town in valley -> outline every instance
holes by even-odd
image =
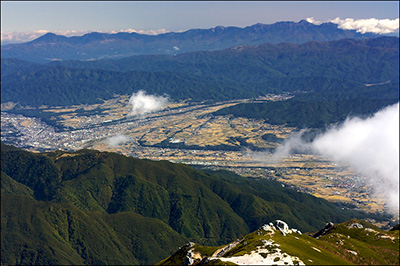
[[[101,104],[65,106],[42,106],[38,109],[42,113],[49,114],[51,125],[38,117],[23,115],[12,111],[15,105],[11,103],[2,104],[1,125],[1,141],[32,151],[38,151],[93,149],[114,152],[143,159],[160,160],[186,164],[199,168],[222,169],[232,171],[240,175],[256,178],[265,178],[278,181],[284,186],[338,203],[342,204],[342,208],[350,208],[374,213],[384,211],[385,205],[383,200],[375,197],[366,179],[348,166],[314,154],[291,154],[277,161],[270,160],[273,150],[299,129],[282,125],[273,125],[264,120],[239,117],[214,115],[213,113],[223,108],[245,102],[254,102],[277,101],[290,98],[290,95],[270,95],[254,99],[245,99],[214,103],[186,101],[171,103],[158,111],[141,115],[130,115],[129,95],[117,95]],[[114,143],[106,141],[112,137],[116,138]],[[266,135],[273,136],[273,138],[262,138]],[[24,107],[27,111],[31,107]]]

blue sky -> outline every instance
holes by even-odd
[[[338,18],[342,19],[351,18],[356,20],[373,18],[380,19],[395,19],[399,17],[399,1],[372,1],[362,2],[340,1],[334,2],[320,1],[253,1],[155,1],[150,2],[140,1],[26,1],[1,1],[1,27],[3,40],[3,33],[20,32],[50,31],[55,32],[72,31],[76,32],[101,31],[108,32],[112,31],[131,30],[147,32],[153,30],[161,32],[170,31],[182,31],[193,28],[211,28],[219,25],[244,27],[258,23],[270,24],[279,21],[298,21],[312,16],[316,21],[325,22]]]

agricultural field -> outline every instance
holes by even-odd
[[[298,131],[298,128],[270,124],[263,120],[229,116],[214,116],[215,112],[223,108],[250,101],[246,99],[209,104],[205,102],[195,104],[183,101],[169,104],[159,111],[139,116],[130,116],[129,96],[125,95],[116,97],[101,104],[66,106],[42,106],[37,110],[46,115],[46,119],[60,126],[57,130],[36,118],[6,112],[2,112],[2,141],[17,145],[27,145],[27,149],[32,151],[62,149],[76,150],[84,148],[116,152],[143,159],[162,160],[215,169],[226,169],[241,175],[277,180],[286,186],[335,202],[342,202],[353,208],[371,212],[381,211],[385,208],[382,201],[373,197],[371,191],[362,177],[347,167],[338,165],[318,156],[307,154],[295,154],[277,161],[271,160],[271,153],[294,132]],[[270,95],[254,100],[260,102],[288,99],[288,96]],[[113,145],[107,142],[108,137],[123,135],[126,140]],[[12,104],[4,104],[6,110],[14,108]]]

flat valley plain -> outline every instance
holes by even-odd
[[[249,101],[257,102],[274,101],[288,99],[291,95],[269,95],[255,99],[246,99],[215,103],[182,101],[178,103],[171,103],[159,111],[147,114],[130,116],[131,108],[128,95],[116,95],[113,99],[94,105],[54,106],[43,106],[34,111],[47,115],[47,123],[40,119],[19,114],[13,112],[14,103],[2,104],[1,123],[1,141],[32,151],[92,149],[114,152],[143,159],[166,160],[177,163],[183,163],[202,168],[221,169],[229,170],[241,175],[257,178],[265,178],[281,181],[282,185],[326,199],[330,201],[343,203],[343,208],[349,208],[372,212],[383,211],[385,207],[383,201],[373,196],[371,187],[367,184],[366,179],[345,165],[341,165],[318,156],[309,154],[294,154],[277,161],[270,160],[271,153],[298,128],[270,124],[264,120],[227,116],[214,116],[214,112],[226,107]],[[116,138],[116,145],[112,146],[105,140],[118,135],[120,139]],[[34,108],[24,107],[27,112]]]

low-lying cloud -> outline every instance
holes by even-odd
[[[119,145],[130,141],[131,140],[130,137],[127,136],[122,134],[117,134],[117,135],[110,137],[104,140],[104,144],[105,143],[110,146],[115,147]]]
[[[332,127],[324,133],[319,135],[311,142],[305,142],[302,138],[304,130],[290,136],[276,151],[271,158],[273,162],[292,153],[298,152],[313,153],[321,155],[328,158],[333,161],[346,164],[351,166],[359,173],[366,177],[374,189],[377,197],[384,199],[390,211],[395,214],[399,214],[399,102],[397,104],[387,107],[370,117],[365,119],[361,119],[357,117],[349,118],[340,126]]]
[[[374,18],[364,19],[355,19],[351,18],[341,19],[339,17],[326,21],[337,24],[339,28],[347,30],[355,30],[361,33],[371,33],[384,34],[396,32],[399,30],[399,22],[400,22],[399,18],[390,20],[391,19],[378,19]],[[310,23],[318,25],[324,22],[316,20],[312,17],[305,19]]]
[[[300,153],[308,153],[312,152],[310,144],[304,141],[302,137],[303,135],[306,131],[306,129],[303,129],[298,132],[291,134],[289,138],[285,139],[285,140],[282,144],[277,147],[275,151],[268,159],[270,163],[278,163],[282,158],[287,156],[291,154]]]
[[[169,103],[169,100],[167,96],[165,96],[147,95],[145,91],[141,90],[136,93],[133,93],[129,101],[132,107],[132,109],[129,115],[129,116],[138,115],[142,115],[160,110]]]

